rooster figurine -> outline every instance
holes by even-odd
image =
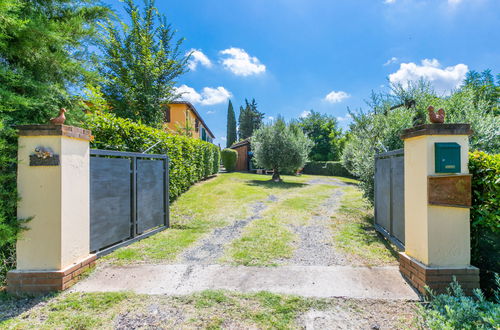
[[[53,118],[50,119],[50,123],[54,125],[63,125],[66,119],[65,114],[66,110],[67,111],[65,108],[61,108],[57,117]]]
[[[430,122],[433,123],[438,123],[440,124],[444,123],[445,116],[445,112],[444,109],[440,108],[437,112],[437,114],[434,110],[436,109],[432,106],[429,106],[427,110],[428,110]]]

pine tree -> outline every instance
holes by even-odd
[[[229,100],[227,118],[227,130],[226,143],[227,141],[226,147],[228,148],[237,141],[236,121],[235,114],[231,100]]]

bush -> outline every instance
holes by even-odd
[[[226,148],[221,151],[221,157],[224,168],[229,172],[235,171],[238,154],[236,150]]]
[[[430,294],[431,298],[428,304],[427,308],[421,308],[419,312],[422,329],[428,329],[500,329],[500,281],[497,276],[497,285],[495,301],[487,301],[480,290],[475,290],[473,297],[465,296],[459,284],[455,281],[451,284],[447,294],[442,294],[438,295]]]
[[[486,291],[487,295],[491,295],[491,291],[494,285],[494,273],[500,273],[500,160],[500,154],[492,155],[482,152],[477,151],[469,154],[469,169],[472,176],[472,197],[471,220],[471,263],[475,266],[481,269],[481,287]]]
[[[340,161],[310,161],[305,164],[303,171],[304,174],[335,176],[350,177],[352,176],[345,168]]]
[[[134,152],[142,152],[154,145],[147,153],[168,154],[170,163],[169,169],[170,179],[169,188],[170,200],[174,199],[196,182],[218,172],[219,148],[211,143],[197,139],[171,134],[159,129],[154,128],[108,114],[88,114],[87,121],[83,123],[84,127],[91,130],[94,138],[90,146],[93,148]]]

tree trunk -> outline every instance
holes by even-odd
[[[279,172],[277,169],[273,169],[273,172],[272,181],[277,182],[281,182],[281,180]]]

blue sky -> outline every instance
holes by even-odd
[[[191,71],[180,78],[178,85],[185,98],[193,103],[217,138],[215,142],[225,146],[227,99],[231,98],[237,112],[245,98],[255,98],[261,111],[269,118],[280,114],[289,119],[304,115],[311,109],[336,116],[343,127],[348,126],[347,107],[354,109],[366,107],[364,101],[373,90],[379,91],[387,88],[388,80],[401,83],[422,77],[433,81],[438,91],[444,93],[457,86],[469,69],[480,71],[489,68],[495,74],[500,72],[500,0],[201,0],[157,1],[156,5],[178,32],[178,36],[186,38],[183,45],[185,51],[196,50]],[[113,8],[121,9],[122,2],[106,0]]]

